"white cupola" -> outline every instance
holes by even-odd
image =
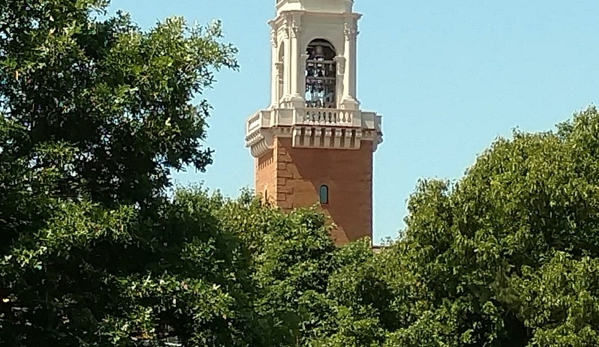
[[[353,12],[353,0],[276,0],[276,18],[269,22],[271,29],[271,101],[268,109],[259,111],[248,119],[246,130],[246,143],[255,157],[259,157],[271,148],[275,137],[292,137],[293,147],[343,149],[359,149],[362,140],[373,141],[373,150],[382,140],[381,117],[372,112],[361,111],[356,92],[356,61],[357,25],[361,15]]]

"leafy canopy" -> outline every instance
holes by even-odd
[[[401,237],[374,255],[367,239],[338,249],[329,238],[325,216],[312,208],[284,214],[246,193],[234,201],[198,188],[179,189],[170,200],[166,195],[171,171],[190,165],[201,171],[211,163],[211,150],[203,147],[210,108],[207,100],[193,101],[214,83],[214,73],[223,67],[237,69],[234,47],[221,42],[220,22],[203,28],[187,26],[183,19],[171,18],[144,32],[123,12],[105,19],[106,0],[6,0],[0,3],[0,326],[0,345],[13,347],[44,346],[161,346],[174,339],[185,346],[306,346],[315,347],[478,346],[590,346],[599,344],[599,115],[592,106],[550,132],[534,134],[515,132],[512,139],[497,139],[456,184],[439,180],[422,180],[410,198],[407,225]]]
[[[221,229],[217,220],[218,200],[212,201],[202,192],[181,192],[168,201],[164,190],[170,186],[170,172],[190,165],[202,172],[211,162],[211,151],[203,146],[210,107],[206,100],[193,101],[214,83],[214,73],[223,67],[236,69],[235,48],[222,42],[220,22],[204,27],[190,27],[180,18],[169,19],[144,32],[124,13],[101,19],[109,3],[95,0],[9,0],[0,2],[0,239],[0,346],[133,346],[163,343],[168,336],[177,336],[183,343],[228,346],[247,345],[253,337],[242,333],[250,323],[250,287],[247,256],[238,237]]]
[[[128,15],[120,12],[106,19],[98,19],[98,15],[105,14],[108,2],[100,0],[7,0],[0,3],[0,111],[10,126],[20,128],[25,134],[17,141],[6,142],[4,150],[9,151],[14,147],[15,155],[21,157],[29,155],[34,167],[47,165],[31,152],[45,146],[67,145],[73,158],[64,168],[65,174],[57,188],[62,196],[87,195],[93,200],[106,205],[146,203],[170,184],[169,173],[189,165],[202,172],[211,162],[211,151],[201,145],[206,136],[206,120],[210,107],[206,99],[194,104],[194,98],[214,83],[214,71],[224,67],[236,69],[235,48],[219,41],[222,35],[220,23],[216,22],[205,28],[188,26],[182,18],[170,18],[146,32],[136,26]]]
[[[337,333],[323,338],[322,346],[589,346],[599,344],[599,274],[597,267],[599,256],[599,114],[594,106],[574,115],[572,120],[558,125],[556,131],[532,134],[515,132],[512,139],[497,139],[456,184],[438,180],[422,181],[410,198],[406,229],[401,239],[394,242],[371,261],[360,262],[358,268],[349,270],[339,281],[341,295],[334,298],[339,314]],[[361,292],[354,289],[361,276],[369,279],[360,286]],[[355,332],[359,326],[365,334],[358,341]],[[384,303],[366,301],[364,293]]]

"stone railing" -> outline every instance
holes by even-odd
[[[287,126],[304,125],[325,126],[353,127],[367,129],[376,129],[377,117],[376,113],[355,110],[324,108],[309,108],[291,109],[283,108],[258,111],[248,118],[246,125],[246,133],[250,133],[262,127]]]
[[[301,109],[274,109],[258,111],[248,118],[246,125],[246,134],[251,133],[263,127],[286,126],[304,125],[323,126],[355,127],[368,130],[369,129],[381,132],[381,117],[375,113],[356,110],[313,108],[303,108]]]
[[[331,125],[346,126],[353,126],[354,111],[335,109],[305,108],[307,109],[302,110],[303,117],[298,120],[297,124]]]
[[[249,117],[246,123],[246,133],[250,133],[265,126],[270,126],[269,122],[270,116],[271,111],[267,110],[260,110]]]
[[[373,151],[382,142],[381,117],[374,112],[367,112],[358,110],[323,108],[304,108],[275,108],[258,111],[247,119],[245,145],[250,148],[253,156],[258,158],[272,148],[273,137],[291,137],[293,147],[320,147],[347,149],[358,149],[362,140],[373,140]]]

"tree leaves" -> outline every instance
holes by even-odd
[[[140,30],[125,13],[99,20],[97,14],[105,14],[106,0],[55,0],[39,1],[7,0],[0,4],[0,205],[0,341],[2,346],[133,346],[148,342],[159,344],[172,334],[184,342],[202,341],[224,346],[247,345],[248,338],[238,333],[248,324],[249,298],[248,262],[236,235],[220,229],[216,216],[219,207],[201,192],[190,192],[168,200],[165,194],[171,171],[190,165],[201,171],[211,163],[210,150],[202,147],[210,105],[205,100],[194,103],[194,99],[214,82],[214,73],[223,68],[236,68],[235,48],[221,41],[220,22],[204,27],[188,27],[181,18],[168,19],[146,32]]]
[[[41,346],[164,346],[168,340],[187,346],[307,346],[311,347],[480,346],[589,346],[599,344],[599,234],[599,112],[592,106],[557,127],[557,131],[533,134],[514,132],[512,139],[496,139],[459,181],[421,180],[409,200],[407,226],[399,238],[374,255],[367,239],[337,249],[328,234],[331,226],[317,209],[302,209],[285,214],[245,191],[234,201],[196,186],[177,190],[167,197],[171,171],[190,165],[202,172],[211,162],[211,150],[202,147],[211,105],[195,98],[214,83],[215,73],[223,68],[237,69],[235,48],[223,42],[220,21],[204,27],[191,27],[181,18],[170,18],[143,32],[126,13],[98,20],[108,4],[102,0],[11,0],[0,2],[0,311],[0,345],[14,347]]]
[[[497,139],[477,160],[462,179],[454,183],[438,180],[422,180],[410,198],[406,229],[400,237],[377,254],[355,253],[357,244],[337,251],[342,260],[326,282],[326,297],[329,330],[324,330],[304,345],[323,346],[589,346],[598,344],[597,258],[598,165],[599,114],[593,106],[574,116],[572,121],[558,125],[557,132],[530,134],[515,132],[512,139]]]
[[[104,9],[105,2],[49,0],[32,7],[20,0],[11,0],[0,5],[4,18],[0,27],[5,39],[0,41],[0,108],[6,118],[26,128],[31,148],[49,142],[61,141],[74,148],[76,157],[69,171],[66,185],[81,185],[94,200],[108,205],[117,203],[134,204],[153,198],[170,185],[169,176],[172,169],[179,170],[188,165],[202,171],[211,163],[210,150],[202,148],[210,106],[205,99],[194,105],[193,100],[214,82],[214,72],[224,67],[236,69],[235,48],[219,41],[223,37],[219,21],[204,28],[197,26],[189,27],[182,18],[170,18],[146,32],[141,31],[126,14],[120,13],[103,21],[95,20],[92,15]]]

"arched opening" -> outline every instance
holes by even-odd
[[[329,203],[329,189],[327,185],[321,185],[319,189],[319,196],[320,204],[325,205]]]
[[[308,46],[306,52],[307,55],[305,77],[305,98],[307,107],[324,108],[336,108],[336,64],[335,62],[336,52],[332,44],[326,40],[322,39],[314,39]]]

